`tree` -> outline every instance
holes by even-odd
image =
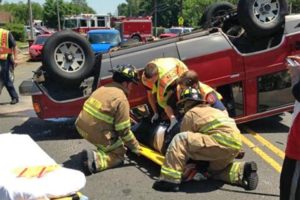
[[[62,0],[59,0],[56,2],[57,0],[50,0],[46,0],[43,6],[44,7],[43,20],[46,26],[53,28],[58,28],[57,17],[57,5],[56,3],[58,3],[58,6],[64,5]],[[62,19],[63,15],[63,10],[65,9],[59,9],[60,12],[59,13]]]
[[[120,4],[119,4],[117,8],[118,10],[118,15],[121,16],[128,16],[128,4],[124,3]]]

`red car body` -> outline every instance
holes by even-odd
[[[160,57],[176,57],[182,60],[189,68],[197,72],[201,81],[217,89],[223,96],[224,103],[229,111],[230,115],[236,119],[237,123],[241,123],[273,115],[279,114],[285,111],[290,111],[293,107],[294,100],[291,94],[290,89],[291,84],[289,75],[286,68],[285,59],[288,55],[300,54],[300,28],[299,23],[300,15],[287,16],[285,28],[280,35],[276,35],[277,39],[271,40],[267,39],[267,43],[266,47],[257,49],[252,51],[243,52],[243,48],[238,46],[244,43],[236,44],[226,34],[219,30],[213,32],[205,31],[198,31],[178,37],[174,37],[167,39],[122,50],[103,55],[99,76],[98,87],[111,81],[111,75],[108,71],[113,66],[123,63],[127,63],[134,64],[141,72],[146,63],[155,58]],[[34,81],[32,82],[36,89],[30,92],[33,102],[33,106],[37,114],[41,118],[72,117],[77,116],[82,108],[83,104],[87,97],[82,97],[70,99],[56,100],[49,92],[50,90],[45,89],[43,84]],[[137,106],[147,103],[146,89],[140,84],[134,87],[129,99],[131,107]],[[246,46],[248,49],[255,45],[250,42]],[[269,41],[274,42],[274,44],[269,45]],[[19,92],[24,94],[27,92]]]
[[[41,60],[42,50],[45,43],[47,39],[48,38],[53,34],[40,34],[42,35],[38,35],[32,44],[29,48],[30,59],[36,61]]]

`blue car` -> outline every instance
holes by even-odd
[[[92,49],[95,53],[104,53],[108,52],[111,48],[119,46],[121,43],[121,38],[120,33],[118,30],[112,29],[101,29],[99,30],[92,30],[87,33],[87,37],[89,42],[90,42]]]

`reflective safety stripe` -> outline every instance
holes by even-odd
[[[94,107],[94,105],[92,105],[88,102],[90,101],[86,101],[84,105],[83,109],[91,115],[96,118],[106,122],[106,123],[113,124],[113,122],[114,118],[108,115],[101,112]]]
[[[97,147],[102,151],[106,153],[114,150],[118,148],[123,145],[123,143],[121,139],[118,139],[116,142],[111,145],[104,147],[103,145],[99,144],[97,144]]]
[[[230,183],[235,183],[239,180],[238,179],[240,168],[241,163],[235,162],[234,162],[231,167],[231,168],[229,172],[229,177]]]
[[[218,143],[231,148],[234,149],[238,150],[241,149],[242,145],[241,141],[236,139],[231,136],[228,136],[224,134],[216,133],[214,134],[212,134],[212,136]]]
[[[161,174],[169,177],[175,180],[180,181],[182,176],[182,172],[176,170],[163,166],[161,168]]]
[[[130,119],[129,119],[125,121],[117,124],[115,126],[115,130],[118,131],[122,130],[126,128],[130,127],[131,123],[130,125]]]
[[[0,53],[0,60],[7,60],[8,53],[4,51],[6,50],[5,49],[9,48],[9,41],[8,39],[9,31],[0,28],[0,47],[4,49],[0,51],[3,53]]]
[[[135,138],[135,137],[131,130],[130,129],[126,135],[122,137],[122,140],[125,142],[127,142]]]
[[[223,97],[221,97],[223,96],[211,87],[210,86],[200,82],[198,82],[199,87],[200,89],[200,93],[203,94],[204,98],[206,98],[206,95],[210,93],[211,92],[215,92],[215,95],[216,93],[218,99],[221,100],[222,100]]]
[[[102,151],[98,149],[97,154],[98,159],[96,160],[99,162],[96,162],[96,166],[97,170],[101,170],[100,171],[107,169],[107,160],[108,156]]]
[[[229,118],[220,118],[222,119],[217,119],[212,121],[208,123],[199,130],[200,133],[211,135],[218,143],[231,148],[239,150],[241,148],[242,144],[241,140],[237,137],[239,137],[238,134],[232,133],[236,136],[235,137],[231,136],[227,136],[226,134],[217,133],[209,132],[210,131],[225,124],[235,124],[233,119]]]
[[[217,119],[212,121],[208,123],[199,130],[199,132],[203,133],[207,133],[209,131],[225,124],[235,124],[234,120],[230,118],[222,118],[224,119],[220,118],[222,119]]]

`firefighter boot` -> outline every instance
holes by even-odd
[[[94,152],[91,150],[85,150],[87,149],[83,150],[83,159],[82,157],[83,163],[84,173],[87,175],[92,175],[90,174],[95,173],[96,169],[95,171],[94,155]]]
[[[179,191],[179,184],[169,182],[161,180],[158,180],[160,181],[156,181],[153,185],[152,188],[159,191],[171,192],[175,192]]]
[[[256,163],[252,161],[253,162],[246,162],[244,166],[244,170],[243,174],[242,185],[243,186],[245,190],[255,190],[258,184],[258,182],[257,165]]]

